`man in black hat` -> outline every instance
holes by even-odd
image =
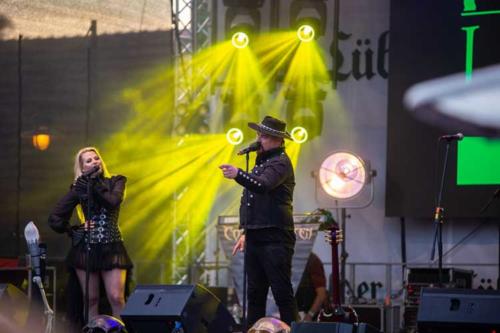
[[[233,249],[233,255],[238,251],[246,250],[246,260],[248,279],[248,327],[265,315],[267,294],[270,285],[275,300],[280,312],[281,320],[290,325],[292,321],[298,321],[297,305],[294,298],[291,280],[291,265],[295,242],[292,208],[293,192],[295,184],[294,173],[290,159],[285,152],[284,139],[292,139],[286,131],[286,124],[282,121],[267,115],[260,124],[254,123],[248,123],[249,127],[257,131],[257,140],[260,144],[254,168],[248,173],[231,165],[225,164],[220,166],[225,178],[232,179],[244,187],[240,208],[240,227],[244,228],[245,232],[238,240]]]

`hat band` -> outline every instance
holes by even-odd
[[[264,129],[278,134],[282,134],[283,135],[287,133],[283,131],[279,131],[262,124],[259,125]]]

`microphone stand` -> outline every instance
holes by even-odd
[[[447,167],[450,144],[450,140],[446,140],[446,146],[444,163],[442,175],[439,189],[437,199],[434,217],[434,224],[435,228],[433,244],[430,261],[434,261],[435,252],[436,240],[438,245],[438,275],[439,287],[443,287],[442,266],[443,249],[442,240],[442,228],[444,221],[444,208],[441,206],[444,183]]]
[[[93,205],[92,190],[92,179],[89,175],[87,186],[87,217],[84,217],[85,223],[84,233],[84,237],[86,244],[86,257],[85,280],[85,284],[84,307],[84,325],[88,324],[89,320],[89,291],[90,269],[90,256],[91,252],[90,241],[90,231],[91,211],[91,206]],[[90,219],[88,222],[87,218]]]
[[[243,231],[245,235],[244,251],[243,262],[243,303],[242,307],[243,315],[242,319],[243,327],[242,331],[245,333],[247,332],[247,267],[246,263],[247,259],[247,253],[246,249],[247,245],[247,241],[246,237],[247,231],[247,225],[248,219],[250,215],[249,204],[249,190],[245,188],[245,193],[246,211],[247,213],[246,220],[243,226]],[[250,151],[245,152],[246,162],[246,166],[245,170],[247,174],[249,171],[249,159]]]

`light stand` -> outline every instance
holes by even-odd
[[[341,304],[345,304],[345,295],[346,277],[345,279],[346,271],[346,262],[349,255],[346,249],[346,243],[344,240],[341,244],[340,261],[340,278],[342,282],[340,285],[341,287],[340,294]],[[340,215],[341,217],[340,222],[340,226],[345,238],[346,230],[346,220],[351,216],[346,214],[346,208],[340,208]],[[336,200],[337,204],[338,206],[338,202]]]
[[[341,301],[344,302],[346,282],[345,275],[346,262],[348,255],[345,244],[346,232],[346,220],[351,217],[347,213],[346,209],[359,209],[368,207],[374,201],[374,183],[371,179],[376,176],[376,171],[370,169],[369,164],[364,162],[361,158],[356,155],[346,151],[334,152],[324,160],[318,173],[313,172],[312,176],[318,180],[315,183],[315,198],[318,203],[318,181],[324,192],[334,199],[335,205],[327,210],[337,210],[337,217],[340,223],[340,227],[343,232],[344,240],[341,245],[340,262],[340,289]],[[364,202],[348,204],[350,200],[358,196],[369,183],[370,191],[368,199]]]

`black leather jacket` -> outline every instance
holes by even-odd
[[[284,229],[293,230],[293,211],[292,202],[295,183],[293,167],[289,158],[286,154],[283,147],[279,147],[262,153],[257,156],[255,166],[249,174],[240,169],[235,180],[241,185],[245,187],[242,196],[240,210],[240,227],[245,227],[249,229],[256,229],[274,227]],[[248,192],[248,203],[247,200],[247,190]]]

